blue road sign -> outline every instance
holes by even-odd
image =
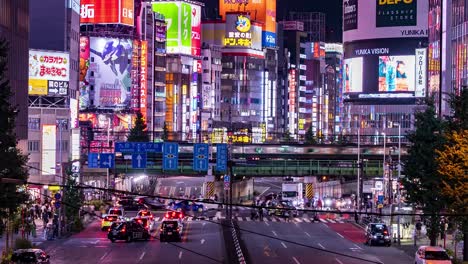
[[[378,198],[377,204],[382,204],[383,206],[384,202],[384,196],[383,195],[379,195]]]
[[[115,154],[113,153],[101,153],[100,155],[99,164],[99,168],[112,168],[114,167],[115,159]]]
[[[145,142],[116,142],[115,145],[115,152],[130,153],[145,153],[147,152],[162,153],[163,143]]]
[[[137,154],[132,154],[132,168],[135,169],[142,169],[146,168],[147,164],[147,154],[145,153],[135,153]]]
[[[98,153],[89,153],[88,156],[88,168],[99,168],[99,166],[98,157],[99,157]]]
[[[224,182],[229,182],[230,180],[230,176],[229,175],[225,175],[224,178]]]
[[[209,144],[200,143],[198,144],[194,144],[193,157],[193,170],[196,171],[206,171],[208,170],[209,156]]]
[[[56,201],[54,204],[57,209],[59,209],[61,205],[60,201]]]
[[[227,156],[228,152],[227,148],[227,144],[217,144],[216,163],[216,170],[222,172],[226,171],[227,169]]]
[[[57,192],[58,193],[55,193],[54,197],[56,200],[60,200],[62,196],[61,195],[61,194]]]
[[[165,142],[163,146],[163,170],[177,170],[178,168],[178,154],[179,156],[178,149],[178,144],[176,143],[169,142]]]

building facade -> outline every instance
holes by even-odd
[[[307,33],[308,37],[307,38],[307,42],[326,42],[326,14],[319,12],[290,12],[288,17],[290,21],[298,21],[302,22],[304,27],[303,31]]]

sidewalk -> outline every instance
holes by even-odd
[[[36,227],[36,236],[32,238],[32,235],[28,237],[26,233],[24,238],[28,238],[31,241],[33,245],[38,245],[47,240],[44,237],[44,228],[42,219],[36,219],[34,220]],[[6,243],[5,238],[6,240],[6,234],[4,233],[0,238],[0,252],[2,252],[4,248]],[[21,229],[17,234],[13,233],[13,238],[12,240],[14,245],[15,240],[22,237],[21,233]]]
[[[415,253],[420,246],[426,245],[430,245],[430,241],[427,237],[423,237],[425,238],[418,239],[415,247],[414,244],[414,240],[412,239],[401,239],[401,246],[396,243],[392,241],[392,245],[399,249],[403,251],[408,255],[412,257],[414,257]],[[446,238],[445,245],[445,249],[450,251],[455,252],[455,245],[453,241],[453,238],[451,234],[448,234]],[[462,259],[463,257],[463,253],[462,249],[459,244],[458,246],[457,253],[457,259]],[[443,247],[444,247],[444,240],[441,240],[439,236],[439,240],[437,241],[437,245]]]

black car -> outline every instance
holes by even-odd
[[[178,220],[165,220],[161,223],[160,234],[160,241],[162,242],[173,239],[173,240],[177,241],[181,241],[182,240],[182,236],[183,224]]]
[[[366,228],[366,244],[370,245],[371,246],[375,244],[378,245],[383,245],[390,246],[391,244],[391,238],[387,227],[386,224],[382,223],[369,223]]]
[[[119,200],[118,203],[121,207],[122,206],[125,211],[138,211],[143,209],[147,209],[147,206],[144,205],[137,202],[132,199],[128,198],[126,198]]]
[[[14,251],[10,260],[14,263],[22,264],[23,263],[41,263],[46,264],[50,263],[50,256],[46,254],[43,250],[39,249],[21,249]]]
[[[130,242],[134,240],[149,240],[151,236],[146,228],[137,222],[133,221],[125,221],[127,222],[114,223],[111,225],[110,230],[108,234],[108,238],[113,244],[117,240],[125,240],[126,242]]]

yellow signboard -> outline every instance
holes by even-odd
[[[47,95],[48,93],[48,80],[34,79],[29,79],[28,82],[28,94],[31,95]]]

